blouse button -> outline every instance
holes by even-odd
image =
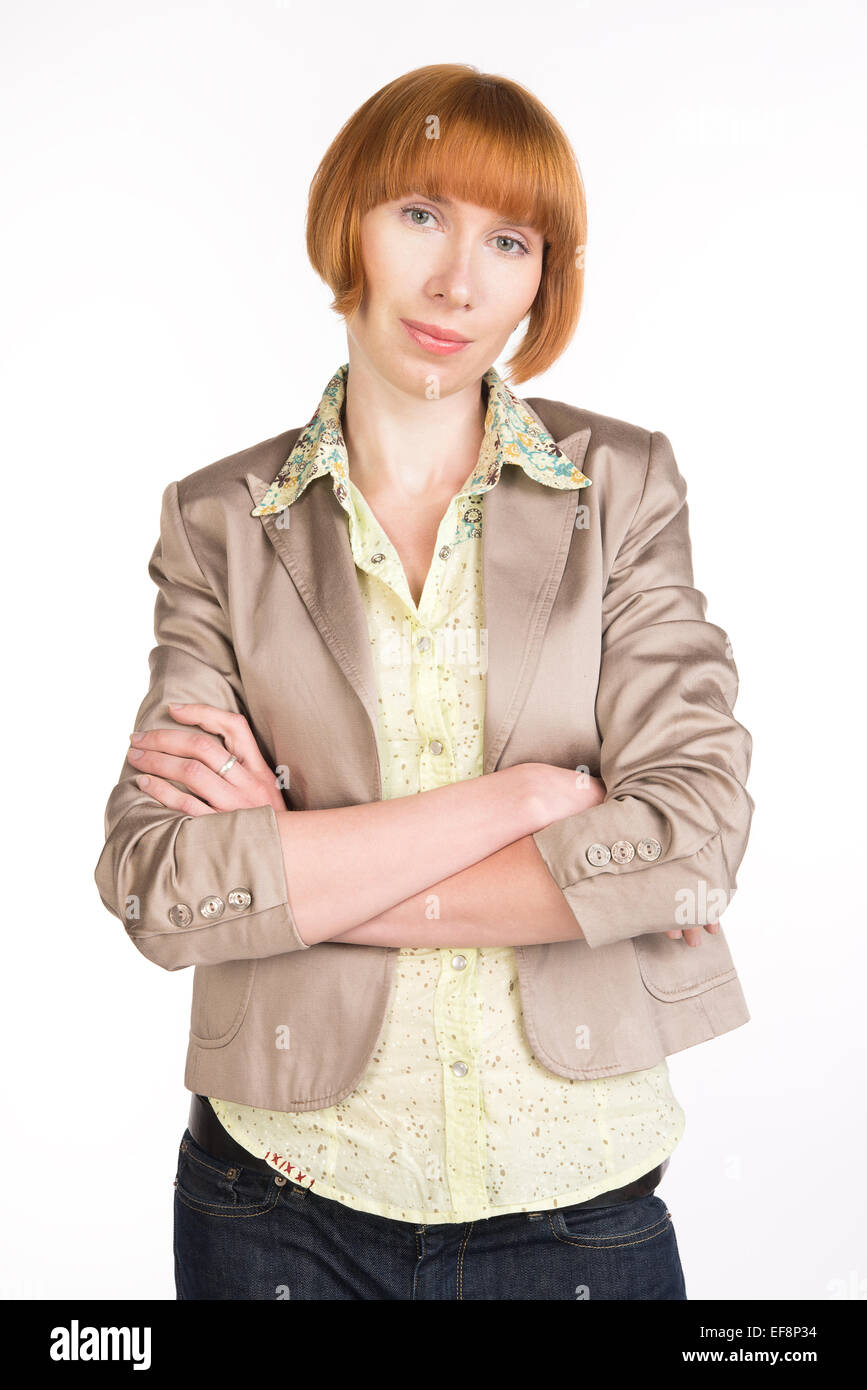
[[[459,971],[465,969],[467,962],[465,956],[459,954],[452,957],[451,963],[453,968]]]
[[[441,754],[443,750],[443,744],[438,740],[431,740],[430,745],[430,751],[435,755]]]
[[[382,552],[378,552],[370,557],[370,562],[373,564],[377,564],[385,560],[385,556]]]
[[[424,635],[418,639],[417,645],[420,651],[427,651],[431,645],[431,640],[428,636]]]
[[[456,1061],[451,1065],[451,1069],[454,1075],[458,1077],[462,1077],[466,1075],[469,1069],[467,1064],[463,1061]]]
[[[447,559],[451,552],[451,548],[449,545],[445,545],[440,548],[438,553],[439,557],[444,560]]]

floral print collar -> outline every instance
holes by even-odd
[[[475,497],[496,485],[504,462],[518,464],[531,479],[558,489],[587,487],[592,482],[557,446],[553,439],[492,367],[483,378],[488,390],[485,432],[476,467],[461,492]],[[340,418],[349,370],[349,363],[340,367],[326,386],[315,414],[301,432],[291,452],[251,515],[258,516],[278,513],[295,501],[313,479],[329,472],[334,480],[334,492],[343,507],[348,510],[349,466]]]

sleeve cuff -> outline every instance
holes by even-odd
[[[157,882],[147,882],[146,854],[142,863],[142,912],[127,922],[127,930],[141,952],[168,969],[240,959],[258,958],[310,948],[301,938],[288,899],[281,842],[274,809],[269,805],[182,819],[178,824],[172,852],[161,860]]]

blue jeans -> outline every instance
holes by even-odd
[[[506,1214],[472,1222],[423,1225],[360,1212],[278,1175],[234,1166],[205,1152],[186,1130],[179,1150],[174,1202],[174,1247],[177,1299],[188,1300],[686,1300],[686,1293],[675,1233],[665,1202],[656,1193],[609,1207],[568,1206],[553,1211]]]

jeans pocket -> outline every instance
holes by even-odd
[[[223,1218],[240,1219],[262,1215],[274,1207],[282,1194],[278,1174],[266,1174],[250,1168],[233,1165],[204,1151],[186,1129],[179,1147],[177,1168],[174,1185],[177,1198],[183,1205],[202,1214]]]
[[[665,1235],[671,1227],[671,1215],[663,1199],[653,1193],[608,1207],[583,1208],[578,1204],[550,1212],[552,1224],[558,1238],[586,1249],[602,1250],[644,1244]]]

